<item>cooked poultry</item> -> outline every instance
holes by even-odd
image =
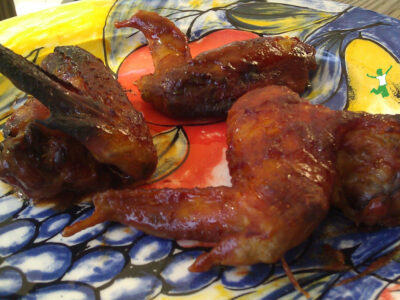
[[[316,68],[315,50],[312,46],[302,43],[298,38],[270,37],[264,37],[245,41],[235,42],[219,48],[199,54],[196,58],[192,59],[186,37],[171,21],[153,12],[139,11],[131,19],[116,23],[116,27],[134,27],[143,32],[148,41],[154,64],[155,70],[154,74],[143,76],[137,83],[143,100],[152,104],[157,110],[171,117],[180,118],[224,116],[237,98],[252,89],[270,84],[286,85],[298,93],[302,93],[308,85],[308,79],[309,71]]]
[[[359,170],[348,168],[345,163],[352,156],[366,161],[366,178],[376,186],[381,184],[385,189],[375,189],[374,207],[376,201],[384,206],[386,202],[396,207],[397,173],[399,169],[400,123],[396,117],[391,116],[331,110],[323,106],[311,105],[286,87],[271,86],[248,92],[236,102],[228,113],[227,124],[227,158],[232,179],[232,187],[225,186],[189,189],[138,189],[112,190],[94,195],[95,212],[91,217],[72,225],[64,231],[64,235],[70,235],[84,228],[106,220],[122,222],[154,235],[168,238],[197,240],[213,247],[211,251],[200,256],[191,267],[191,271],[204,271],[217,264],[233,265],[250,264],[259,262],[272,263],[280,259],[285,252],[305,240],[324,218],[329,208],[335,186],[340,186],[343,173],[349,173],[343,179],[342,201],[349,199],[348,184],[351,178],[359,192],[365,188],[368,192],[374,188],[367,187]],[[388,210],[387,215],[381,213],[375,223],[385,223],[386,217],[396,212]],[[388,192],[392,188],[395,196],[392,200]],[[381,204],[379,194],[387,195]],[[386,175],[372,177],[373,172]],[[365,140],[357,146],[359,139]],[[365,148],[371,153],[365,154]]]
[[[134,109],[121,87],[101,61],[83,49],[71,46],[55,48],[55,52],[45,58],[41,68],[0,45],[0,71],[6,76],[19,88],[37,98],[30,98],[25,105],[15,112],[6,123],[4,131],[5,136],[0,157],[0,178],[9,183],[18,187],[27,195],[34,198],[48,198],[65,191],[72,191],[76,192],[97,190],[106,188],[116,180],[129,176],[133,180],[139,180],[150,176],[156,167],[157,160],[156,151],[148,128],[141,114]]]
[[[363,223],[369,225],[378,224],[388,226],[400,225],[400,129],[398,124],[400,120],[397,116],[373,122],[367,119],[353,128],[342,137],[340,149],[338,153],[336,165],[340,182],[337,186],[333,204],[341,209],[347,216],[358,224]]]
[[[14,113],[8,120],[3,131],[5,139],[1,145],[0,166],[0,178],[20,190],[27,196],[34,199],[53,198],[61,203],[72,198],[74,194],[85,192],[99,191],[111,186],[113,182],[118,183],[118,178],[103,165],[97,162],[86,148],[75,139],[58,130],[52,130],[36,121],[46,119],[49,115],[49,111],[40,102],[33,98],[29,98],[27,102]]]

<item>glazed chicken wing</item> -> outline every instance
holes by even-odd
[[[141,114],[134,109],[121,87],[101,61],[83,49],[71,46],[57,47],[54,52],[45,58],[40,68],[4,47],[0,45],[0,71],[6,76],[20,89],[34,96],[7,121],[4,132],[6,138],[2,145],[0,160],[0,177],[7,182],[20,188],[29,196],[36,198],[45,198],[53,196],[64,190],[72,190],[76,192],[104,189],[117,177],[116,173],[122,173],[134,180],[140,180],[150,176],[156,167],[157,160],[156,151],[148,128]]]
[[[272,86],[248,92],[235,103],[229,112],[227,122],[227,158],[232,179],[232,187],[225,186],[189,189],[138,189],[112,190],[94,195],[95,212],[91,217],[66,228],[64,235],[70,235],[84,228],[106,220],[119,221],[154,235],[168,238],[197,240],[208,246],[212,246],[212,250],[198,257],[190,269],[194,271],[204,271],[217,264],[234,265],[250,264],[259,262],[272,263],[282,258],[286,251],[304,241],[325,217],[330,205],[334,190],[341,189],[341,201],[354,201],[350,194],[358,195],[347,188],[351,178],[357,187],[356,192],[374,190],[373,207],[380,201],[379,193],[386,199],[380,204],[397,202],[386,193],[385,188],[373,189],[377,185],[390,186],[396,196],[397,174],[399,169],[400,123],[395,116],[383,116],[332,110],[325,107],[308,103],[286,87]],[[346,155],[354,155],[357,161],[364,159],[367,163],[364,177],[375,185],[367,187],[359,170],[345,168]],[[384,222],[391,212],[379,215],[375,223]],[[384,176],[371,174],[379,169]],[[368,149],[369,153],[365,154],[363,149]],[[387,172],[387,166],[393,169]]]
[[[239,99],[229,112],[227,122],[228,161],[233,187],[215,187],[191,189],[145,189],[110,191],[96,195],[93,200],[97,209],[93,216],[66,229],[65,234],[69,235],[86,227],[105,220],[113,220],[132,225],[141,230],[158,236],[179,239],[192,239],[214,244],[212,251],[198,258],[191,268],[192,271],[204,271],[216,264],[236,265],[260,262],[274,262],[281,258],[286,251],[305,240],[325,216],[329,208],[329,201],[335,177],[333,162],[334,156],[332,145],[335,139],[335,132],[342,119],[340,112],[335,112],[323,107],[315,107],[302,101],[297,94],[284,87],[273,86],[268,88],[253,90]]]
[[[143,32],[148,41],[154,64],[155,70],[154,74],[143,76],[137,83],[143,100],[150,103],[158,110],[164,114],[177,118],[224,116],[237,98],[252,89],[272,84],[285,85],[298,93],[302,93],[308,85],[308,79],[309,71],[316,68],[315,50],[312,46],[302,43],[298,38],[266,37],[232,43],[222,47],[199,54],[196,58],[192,59],[189,50],[186,36],[169,20],[153,12],[139,11],[131,19],[117,23],[116,27],[134,27]]]

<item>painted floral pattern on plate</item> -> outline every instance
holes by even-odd
[[[154,187],[186,187],[231,184],[225,158],[225,122],[197,121],[183,123],[162,116],[141,100],[134,81],[141,76],[153,72],[152,61],[143,36],[132,28],[114,29],[114,21],[128,18],[139,9],[152,10],[171,19],[187,34],[193,55],[233,41],[271,35],[297,36],[316,47],[319,69],[312,75],[311,86],[303,96],[316,104],[323,104],[334,109],[361,110],[376,113],[400,113],[400,49],[397,44],[400,28],[400,21],[368,11],[329,1],[303,0],[203,1],[89,0],[46,11],[50,18],[41,21],[43,14],[35,14],[0,22],[0,41],[38,64],[56,45],[77,44],[103,59],[121,83],[135,107],[142,111],[153,133],[159,156],[159,164],[156,172],[148,184]],[[21,197],[7,185],[1,185],[0,200],[0,298],[43,299],[171,299],[178,298],[203,299],[252,299],[303,298],[291,284],[280,264],[262,264],[238,267],[217,267],[205,273],[190,273],[186,268],[207,248],[184,249],[174,241],[149,236],[133,228],[111,222],[100,224],[67,238],[61,235],[62,230],[68,225],[91,214],[93,210],[91,203],[82,203],[61,211],[51,204],[35,205]],[[391,255],[399,245],[400,228],[387,228],[372,230],[360,230],[337,211],[332,210],[329,216],[306,242],[286,253],[286,259],[299,283],[313,298],[334,299],[394,299],[399,289],[400,261],[398,255]],[[24,95],[14,89],[4,77],[0,77],[0,108],[3,120],[24,101]],[[336,250],[341,252],[341,267],[334,268]],[[379,71],[389,69],[384,81],[377,79]],[[388,257],[384,266],[375,270],[370,267]],[[340,283],[365,272],[365,276],[345,284]],[[371,91],[386,90],[388,95]],[[28,26],[39,21],[43,26]]]

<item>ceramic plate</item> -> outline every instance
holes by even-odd
[[[400,113],[400,48],[398,44],[400,33],[400,21],[368,11],[328,1],[304,0],[235,1],[231,0],[181,1],[88,0],[0,22],[0,42],[38,64],[57,45],[75,44],[83,47],[102,59],[116,75],[136,108],[142,111],[153,133],[159,156],[157,171],[149,184],[155,187],[186,187],[231,184],[225,157],[225,126],[223,122],[181,123],[158,114],[142,101],[134,84],[135,80],[144,74],[152,72],[152,62],[142,34],[132,29],[115,29],[114,22],[128,18],[139,9],[155,11],[175,22],[188,37],[193,54],[234,41],[264,35],[280,35],[297,36],[316,47],[319,68],[312,76],[311,86],[305,95],[312,103],[325,105],[334,109],[361,110],[376,113]],[[269,265],[263,264],[233,268],[217,267],[206,273],[191,273],[186,269],[194,259],[206,249],[184,249],[174,241],[156,238],[116,223],[103,223],[68,238],[62,237],[61,232],[64,227],[91,214],[93,210],[90,203],[83,203],[61,211],[50,205],[34,205],[18,196],[9,186],[2,185],[0,204],[0,298],[93,299],[270,299],[285,297],[290,299],[302,297],[289,281],[280,264]],[[289,252],[286,257],[292,271],[302,287],[315,298],[336,299],[395,299],[400,286],[397,281],[400,276],[400,261],[396,252],[400,237],[400,228],[388,228],[371,231],[358,229],[337,211],[332,210],[328,218],[306,242]],[[0,102],[3,121],[25,99],[25,95],[13,88],[8,81],[0,77]],[[340,250],[346,268],[333,268],[330,263],[334,249]],[[380,82],[376,77],[379,72],[387,72],[386,82]],[[339,284],[345,279],[353,277],[362,274],[359,279],[346,284]],[[382,261],[384,266],[375,268]]]

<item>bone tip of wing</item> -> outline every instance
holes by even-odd
[[[95,211],[90,217],[79,221],[66,227],[63,231],[62,234],[64,237],[68,237],[73,235],[87,228],[92,227],[107,220],[107,218],[102,214],[97,211]]]
[[[146,17],[153,16],[153,18],[155,13],[150,12],[148,11],[140,10],[138,11],[128,19],[122,21],[118,21],[114,23],[115,28],[131,27],[136,28],[139,24],[137,23],[146,18]],[[157,15],[158,18],[162,18],[162,17]]]
[[[206,252],[197,257],[194,263],[189,267],[189,271],[192,272],[205,272],[211,269],[211,267],[213,267],[215,263],[211,254],[211,252]]]
[[[119,21],[115,22],[114,25],[116,28],[131,27],[135,24],[132,20],[133,19],[126,19],[128,20]]]

